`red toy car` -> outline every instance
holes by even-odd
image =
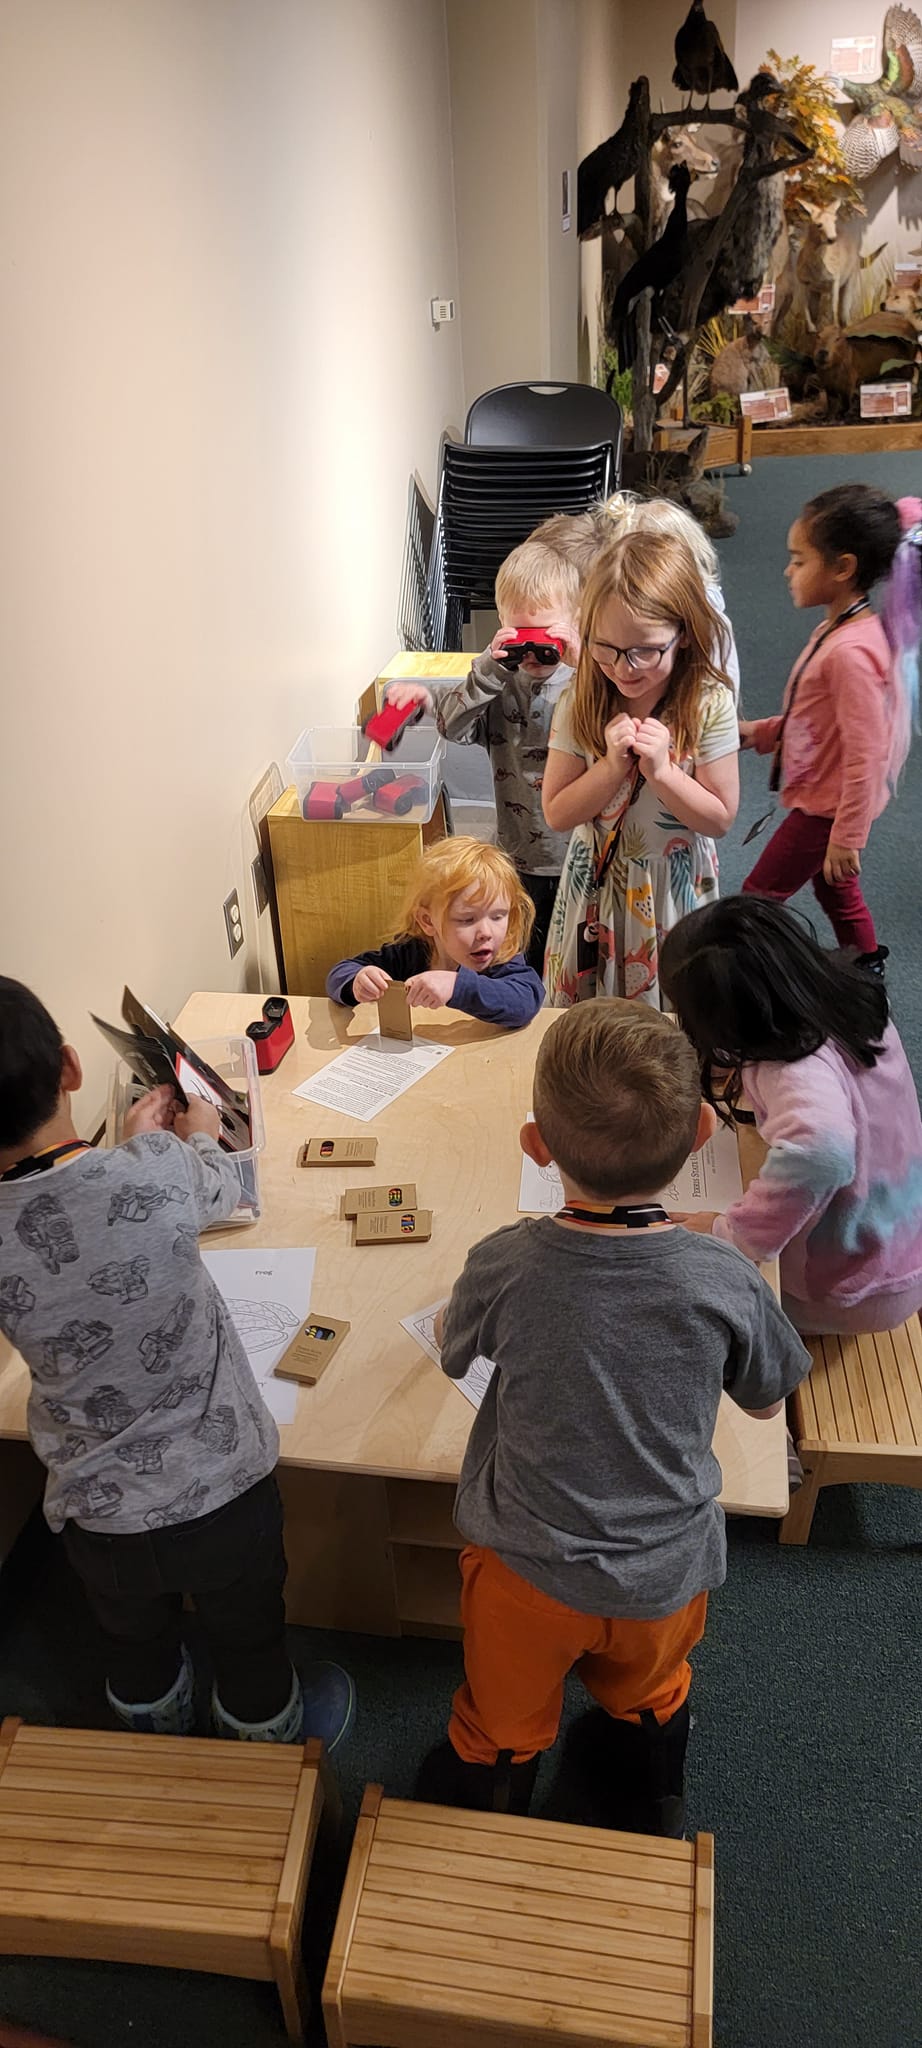
[[[502,666],[514,671],[518,669],[526,656],[530,655],[543,666],[549,669],[557,666],[564,659],[565,643],[536,627],[518,630],[506,644],[497,658]]]
[[[405,731],[423,717],[424,706],[420,704],[408,704],[398,709],[394,704],[388,702],[368,720],[364,728],[365,737],[381,746],[383,752],[391,752],[399,743]]]

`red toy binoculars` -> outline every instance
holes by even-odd
[[[294,1040],[294,1028],[288,1001],[283,997],[271,997],[263,1005],[262,1017],[247,1026],[246,1034],[255,1044],[258,1070],[262,1074],[274,1072]]]
[[[408,704],[398,709],[393,703],[387,702],[367,722],[364,728],[365,737],[379,745],[383,752],[391,752],[398,744],[409,727],[419,721],[423,714],[424,706],[417,703]]]
[[[542,666],[550,669],[558,665],[564,656],[565,643],[537,628],[519,630],[505,645],[497,658],[502,666],[512,671],[518,670],[526,656],[530,656]]]
[[[307,820],[339,820],[356,804],[370,802],[375,810],[391,815],[403,816],[416,804],[424,803],[427,797],[427,785],[413,774],[401,776],[392,767],[374,767],[341,783],[329,782],[313,782],[302,800],[302,815]]]

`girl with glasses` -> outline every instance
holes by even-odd
[[[572,833],[550,929],[544,976],[550,1005],[561,1007],[602,994],[637,997],[660,1008],[659,949],[663,937],[684,915],[716,897],[718,865],[714,841],[730,830],[739,801],[737,719],[725,669],[726,631],[706,597],[692,551],[679,535],[630,532],[600,556],[584,588],[581,616],[583,647],[575,680],[560,701],[553,725],[543,787],[544,815],[551,829]]]

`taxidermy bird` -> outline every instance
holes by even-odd
[[[692,0],[692,5],[675,38],[675,66],[672,83],[691,97],[696,94],[703,97],[707,106],[712,91],[738,92],[738,81],[735,71],[724,49],[719,31],[714,23],[704,13],[703,0]]]
[[[577,230],[579,239],[590,239],[599,235],[607,218],[616,218],[606,213],[606,201],[609,193],[614,192],[613,207],[617,207],[618,188],[636,176],[640,159],[640,140],[637,110],[642,85],[639,79],[631,85],[626,113],[620,128],[579,164],[577,174]]]
[[[837,84],[859,110],[845,129],[841,145],[846,169],[855,180],[865,179],[888,157],[898,151],[901,162],[914,171],[922,169],[922,25],[914,11],[899,5],[888,8],[883,29],[884,71],[877,82],[867,87],[838,77]]]
[[[645,289],[653,288],[654,300],[651,316],[655,323],[659,298],[683,269],[688,253],[687,197],[693,174],[688,165],[680,163],[670,171],[668,183],[674,195],[674,204],[662,234],[630,269],[618,288],[612,304],[609,329],[617,347],[620,367],[624,368],[632,363],[634,355],[633,323],[630,316],[634,302]]]

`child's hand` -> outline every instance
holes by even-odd
[[[649,782],[654,782],[664,774],[670,764],[671,736],[667,727],[654,717],[649,717],[638,723],[633,740],[633,751],[640,762],[645,779]]]
[[[175,1112],[173,1127],[177,1135],[184,1141],[197,1134],[204,1134],[216,1140],[220,1137],[221,1126],[219,1113],[215,1105],[201,1097],[193,1095],[189,1097],[188,1107],[184,1110],[178,1107]]]
[[[509,642],[515,638],[516,629],[500,627],[490,643],[488,653],[493,659],[501,662],[504,651]]]
[[[629,758],[633,752],[638,723],[627,714],[621,712],[617,717],[608,723],[604,729],[604,734],[606,745],[606,758],[610,765],[625,774]]]
[[[145,1093],[131,1108],[125,1117],[124,1132],[126,1140],[138,1135],[173,1128],[174,1113],[177,1107],[177,1097],[168,1084],[162,1084]]]
[[[406,680],[389,683],[385,692],[385,701],[399,709],[403,709],[409,705],[422,705],[426,711],[431,713],[434,709],[434,700],[431,693],[424,684]]]
[[[410,1006],[435,1009],[446,1005],[454,993],[457,977],[456,971],[428,970],[407,980],[407,1001]]]
[[[738,723],[740,746],[743,750],[754,748],[757,721],[740,719]]]
[[[391,978],[383,969],[373,965],[365,965],[353,979],[353,994],[356,1002],[367,1003],[376,1002],[390,984]]]
[[[860,852],[856,849],[851,849],[840,846],[829,841],[823,867],[824,880],[830,885],[859,875],[861,871]]]
[[[714,1224],[718,1212],[693,1212],[685,1214],[670,1211],[670,1220],[675,1223],[696,1234],[712,1234]]]

